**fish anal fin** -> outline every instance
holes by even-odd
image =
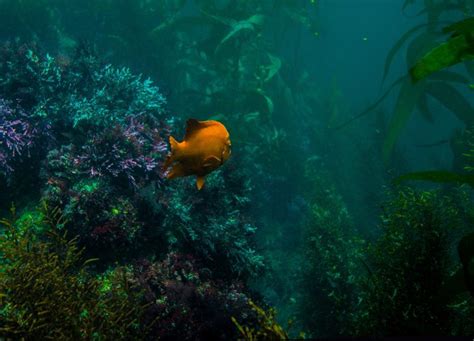
[[[197,176],[196,185],[198,190],[201,190],[204,185],[205,181],[205,176]]]
[[[167,179],[174,179],[174,178],[186,176],[186,173],[184,168],[180,162],[173,164],[171,171],[166,175]]]

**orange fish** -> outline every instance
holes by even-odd
[[[172,169],[166,174],[168,179],[193,175],[197,175],[197,180],[196,184],[199,191],[205,183],[205,176],[221,166],[229,157],[231,153],[230,148],[231,144],[228,131],[222,123],[213,120],[201,121],[194,119],[189,119],[186,123],[186,132],[182,142],[178,142],[170,135],[169,140],[171,150],[164,165],[164,170],[167,170],[171,165]]]

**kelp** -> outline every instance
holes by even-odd
[[[408,40],[417,32],[423,28],[426,28],[427,24],[421,24],[414,27],[408,31],[404,34],[402,36],[395,44],[390,50],[387,56],[384,67],[384,72],[382,78],[382,82],[383,84],[389,74],[390,69],[394,59],[397,54]]]
[[[449,171],[435,170],[427,171],[413,172],[405,174],[394,179],[394,182],[398,184],[405,181],[426,181],[438,183],[448,183],[467,184],[472,187],[474,187],[474,174],[462,174]]]
[[[434,98],[441,103],[444,107],[450,111],[462,122],[467,126],[471,126],[474,122],[474,114],[473,109],[469,102],[465,98],[458,90],[449,84],[445,82],[440,82],[436,81],[427,83],[425,87],[426,93]]]
[[[396,55],[400,52],[403,46],[408,42],[406,57],[407,64],[412,65],[418,61],[414,68],[409,69],[409,75],[401,77],[392,84],[375,103],[362,112],[335,128],[342,128],[355,120],[368,114],[384,101],[395,87],[401,84],[396,103],[383,145],[383,158],[386,164],[390,159],[391,153],[401,133],[416,109],[428,122],[433,122],[434,118],[427,100],[428,96],[435,99],[451,112],[462,122],[468,126],[472,124],[473,118],[471,105],[457,89],[448,83],[463,83],[467,84],[469,80],[461,74],[450,71],[445,71],[441,74],[433,72],[444,68],[438,66],[446,64],[436,47],[439,34],[435,29],[442,23],[439,19],[440,15],[446,11],[465,9],[459,4],[440,4],[430,1],[426,1],[424,10],[419,14],[426,14],[428,19],[426,23],[415,26],[404,34],[390,50],[386,59],[382,79],[382,85],[389,74],[390,68]],[[470,32],[470,21],[460,25],[452,25],[445,29],[445,32],[454,32],[453,39],[467,41],[466,32]],[[403,11],[415,1],[405,1],[402,8]],[[418,32],[425,28],[421,33],[415,36]],[[417,84],[412,84],[415,79]]]
[[[416,63],[410,70],[410,75],[413,81],[417,82],[422,79],[435,72],[459,63],[467,59],[474,59],[474,45],[463,35],[459,35],[448,40],[447,42],[440,45],[432,50]]]
[[[417,107],[418,111],[425,120],[433,124],[434,120],[434,119],[433,115],[428,106],[428,102],[427,97],[425,94],[421,95],[419,100],[417,104]]]
[[[423,90],[423,85],[420,84],[416,85],[411,84],[408,78],[405,78],[402,84],[401,88],[392,117],[390,124],[389,122],[388,132],[383,145],[383,157],[385,162],[388,162],[390,156],[394,145],[403,129],[411,116]]]
[[[470,59],[474,59],[474,17],[471,17],[455,23],[444,28],[442,33],[451,33],[451,37],[446,42],[441,44],[434,48],[421,58],[416,63],[410,70],[410,74],[413,81],[416,82],[424,78],[433,73]]]

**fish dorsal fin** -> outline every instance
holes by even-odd
[[[184,140],[189,139],[194,134],[201,129],[211,126],[215,125],[216,123],[217,122],[211,120],[205,121],[199,121],[196,119],[192,119],[192,118],[187,120],[186,125],[186,130]]]
[[[184,139],[188,139],[197,131],[203,128],[204,125],[199,121],[196,119],[188,119],[186,123],[186,130]]]

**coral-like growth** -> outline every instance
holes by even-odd
[[[231,339],[235,337],[235,330],[232,325],[231,316],[236,316],[239,320],[250,321],[253,315],[247,305],[248,298],[243,292],[243,285],[237,281],[228,283],[211,279],[211,270],[199,267],[192,256],[170,253],[163,261],[151,263],[144,260],[135,266],[137,284],[144,288],[147,305],[144,324],[150,326],[149,336],[162,339],[186,340],[193,339]]]
[[[67,219],[72,222],[68,228],[71,233],[79,236],[80,243],[86,246],[88,255],[101,258],[103,262],[110,259],[117,259],[124,255],[134,247],[143,224],[138,220],[137,211],[132,201],[125,196],[119,195],[112,190],[110,184],[100,179],[91,179],[78,182],[68,191],[69,199],[64,206],[64,214]]]
[[[64,223],[58,210],[46,210],[44,214],[44,223],[49,225],[49,235],[40,239],[33,237],[32,232],[19,230],[13,220],[2,219],[1,223],[5,229],[0,241],[3,259],[1,264],[0,283],[1,308],[0,313],[0,333],[4,336],[16,338],[38,339],[115,339],[137,335],[137,325],[140,315],[139,295],[129,287],[126,277],[120,276],[120,271],[116,270],[115,274],[110,276],[107,292],[101,291],[103,281],[95,278],[85,270],[89,261],[84,262],[81,255],[82,251],[78,248],[75,240],[67,240],[64,233],[57,229]]]
[[[238,165],[231,161],[227,167],[208,176],[206,188],[198,193],[192,190],[194,186],[190,181],[185,186],[182,182],[175,190],[166,192],[161,200],[160,211],[165,214],[162,220],[162,228],[168,236],[168,242],[176,249],[191,253],[196,257],[204,262],[206,266],[216,270],[223,278],[246,277],[257,274],[264,269],[263,257],[254,249],[252,238],[256,231],[253,221],[247,213],[250,200],[248,196],[251,189],[251,184],[243,175],[242,171],[237,169]]]
[[[19,107],[12,107],[12,104],[4,100],[0,99],[0,174],[8,174],[14,171],[13,164],[16,159],[20,158],[23,154],[30,155],[30,152],[39,133],[38,128],[29,122],[27,114]]]
[[[22,45],[18,43],[10,43],[4,45],[0,51],[0,92],[7,95],[7,99],[20,101],[23,108],[34,115],[51,121],[64,129],[65,125],[83,129],[96,128],[103,128],[120,123],[124,123],[128,117],[139,114],[156,117],[164,113],[165,99],[149,79],[144,80],[139,76],[135,76],[127,68],[117,69],[109,65],[103,65],[95,55],[93,50],[86,45],[82,45],[78,48],[74,57],[64,59],[54,58],[49,55],[44,55],[36,45]]]
[[[164,141],[164,137],[165,129],[159,129],[159,125],[155,123],[153,126],[141,122],[140,117],[135,118],[131,117],[126,125],[117,125],[93,136],[82,147],[79,155],[75,156],[73,163],[76,169],[80,170],[86,175],[90,177],[99,177],[106,176],[126,181],[134,188],[138,187],[137,180],[141,186],[147,181],[159,179],[160,171],[159,165],[167,151],[167,145]]]
[[[127,118],[131,115],[139,114],[147,116],[155,116],[163,113],[164,109],[165,100],[157,88],[150,79],[142,80],[140,76],[134,76],[128,68],[116,69],[109,64],[100,69],[94,70],[87,88],[74,87],[75,91],[67,99],[66,106],[69,110],[70,117],[74,127],[82,125],[104,127],[118,123],[124,123]]]
[[[44,116],[50,113],[49,107],[51,99],[59,97],[62,92],[61,90],[62,80],[61,70],[57,65],[53,57],[43,54],[37,45],[33,44],[21,44],[17,42],[3,44],[0,49],[0,92],[7,99],[20,102],[23,108],[28,111],[39,116]]]

